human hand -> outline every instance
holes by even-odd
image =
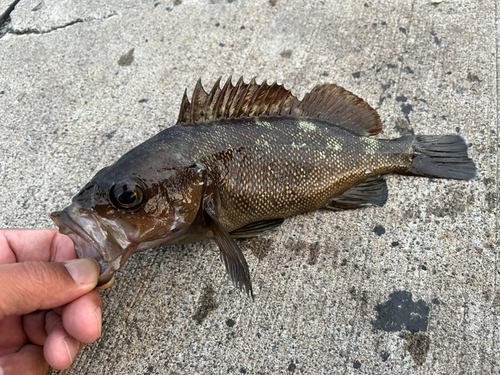
[[[77,257],[71,239],[55,230],[4,229],[0,231],[0,375],[23,374],[45,374],[48,370],[49,365],[57,369],[65,369],[70,366],[85,343],[91,343],[101,335],[102,300],[95,288],[100,270],[98,263],[90,258],[69,261]]]

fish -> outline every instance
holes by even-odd
[[[96,258],[100,265],[99,286],[108,282],[133,254],[155,247],[185,244],[213,238],[219,247],[221,259],[233,283],[253,298],[253,291],[248,264],[235,239],[256,237],[281,225],[287,217],[321,209],[339,211],[370,206],[382,207],[389,197],[384,175],[393,174],[464,180],[478,179],[478,170],[468,154],[468,145],[460,135],[406,135],[396,139],[383,139],[374,137],[382,131],[382,120],[371,106],[353,93],[334,84],[316,85],[301,101],[281,84],[257,83],[254,77],[248,84],[241,77],[234,86],[230,77],[222,87],[220,77],[208,93],[199,79],[190,101],[185,90],[177,122],[128,152],[111,165],[100,170],[73,199],[69,206],[50,215],[60,231],[72,239],[78,257]]]

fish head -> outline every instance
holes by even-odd
[[[90,257],[96,259],[102,267],[98,285],[104,285],[133,253],[161,245],[167,245],[174,242],[187,232],[198,215],[204,190],[206,175],[204,167],[198,164],[169,168],[146,168],[142,171],[128,172],[117,163],[100,171],[72,200],[72,204],[61,211],[52,213],[51,218],[57,224],[60,232],[72,238],[78,258]]]

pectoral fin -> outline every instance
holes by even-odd
[[[349,209],[354,209],[372,205],[375,206],[382,207],[386,202],[388,198],[388,191],[385,179],[378,177],[372,177],[346,191],[341,195],[332,199],[326,206],[325,209],[339,211]]]
[[[253,298],[253,292],[250,278],[250,274],[248,266],[244,256],[235,241],[221,224],[215,212],[212,208],[207,207],[205,210],[210,219],[210,227],[214,235],[214,238],[220,249],[221,253],[221,257],[225,265],[227,271],[235,285],[241,290],[244,285],[247,294]]]
[[[282,225],[285,219],[279,218],[280,219],[275,219],[263,221],[256,222],[249,224],[230,233],[231,237],[236,238],[246,238],[257,237],[263,234],[264,232],[276,229]]]

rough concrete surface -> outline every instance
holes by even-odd
[[[499,4],[494,0],[447,0],[435,5],[430,0],[272,1],[212,0],[90,0],[21,0],[12,12],[0,43],[0,165],[1,227],[54,228],[47,214],[67,205],[72,197],[95,173],[134,146],[175,123],[184,87],[191,91],[200,76],[209,88],[219,76],[277,80],[301,96],[318,83],[336,83],[366,99],[380,114],[386,126],[381,137],[396,137],[412,132],[419,134],[462,134],[471,145],[470,154],[481,172],[481,179],[468,182],[394,176],[387,177],[390,194],[387,206],[339,213],[318,212],[291,218],[278,230],[259,238],[240,242],[251,269],[256,297],[254,302],[233,287],[220,262],[215,242],[208,242],[151,250],[134,256],[118,274],[114,287],[102,293],[105,308],[102,338],[85,348],[67,374],[303,374],[359,373],[372,374],[471,373],[492,374],[500,372],[500,307],[498,239],[498,92]],[[0,0],[1,14],[11,2]]]

